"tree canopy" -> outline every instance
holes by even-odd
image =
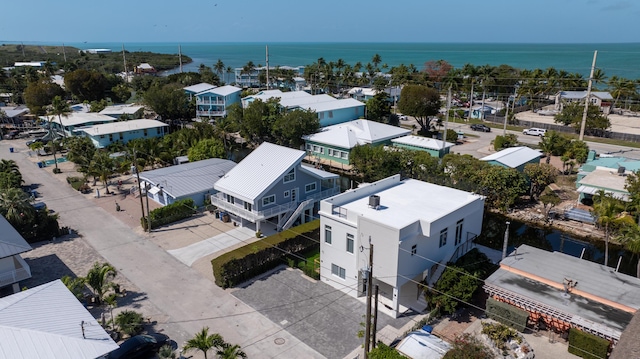
[[[403,114],[415,117],[421,128],[421,133],[425,134],[430,131],[431,117],[437,115],[441,107],[440,95],[436,89],[420,85],[407,85],[403,87],[398,104],[398,108]]]

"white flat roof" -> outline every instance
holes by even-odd
[[[588,173],[585,177],[580,180],[579,183],[581,185],[593,187],[598,187],[604,189],[608,189],[613,190],[618,192],[629,193],[625,188],[626,182],[627,177],[618,175],[616,170],[610,169],[602,169],[598,168],[593,171]]]
[[[431,138],[424,137],[412,135],[408,135],[390,140],[394,143],[402,144],[407,145],[429,149],[436,150],[440,150],[446,147],[446,148],[454,146],[455,144],[449,142],[445,142],[443,147],[443,141]]]
[[[64,126],[79,126],[87,123],[96,122],[113,122],[117,120],[115,118],[97,113],[86,112],[72,112],[65,116],[61,116],[60,118]],[[55,123],[59,123],[58,116],[41,116],[40,118],[46,121],[52,121]]]
[[[141,119],[137,120],[120,121],[109,123],[90,126],[78,129],[92,136],[110,134],[130,131],[148,129],[169,126],[162,122],[156,120]]]
[[[400,229],[416,222],[424,220],[431,223],[456,210],[476,201],[483,201],[482,196],[459,190],[413,179],[401,180],[388,187],[384,187],[379,191],[372,194],[380,196],[380,209],[369,208],[369,193],[339,206],[353,212],[359,216],[366,217],[394,228]],[[332,197],[335,204],[340,202],[340,196],[347,196],[351,191]],[[373,183],[365,186],[377,185]]]

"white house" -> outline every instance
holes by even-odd
[[[321,220],[320,237],[321,280],[326,283],[354,297],[366,296],[365,274],[362,269],[369,267],[370,250],[374,245],[372,269],[374,284],[379,286],[381,300],[396,316],[410,308],[421,312],[426,306],[423,293],[416,284],[423,283],[432,284],[441,274],[447,262],[454,261],[470,249],[474,238],[481,232],[485,198],[479,195],[412,179],[401,181],[400,175],[396,175],[329,198],[321,202],[319,214]]]
[[[31,250],[32,248],[26,241],[3,216],[0,216],[0,289],[11,287],[8,291],[14,293],[20,291],[19,281],[25,280],[31,278],[31,271],[29,265],[21,258],[20,254]],[[0,326],[2,322],[0,319]]]
[[[60,280],[56,280],[0,299],[0,358],[24,359],[95,358],[101,357],[119,347],[98,322],[66,287]]]

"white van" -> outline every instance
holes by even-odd
[[[523,130],[523,134],[528,135],[539,136],[543,136],[546,134],[546,130],[545,129],[537,128],[529,128],[531,129],[527,129]]]

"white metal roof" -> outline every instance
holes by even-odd
[[[511,168],[515,168],[534,159],[539,158],[543,155],[540,151],[532,149],[528,147],[511,147],[500,151],[485,157],[481,158],[482,161],[495,161],[500,163],[506,166]]]
[[[321,179],[326,179],[339,178],[339,175],[319,169],[312,166],[308,164],[303,163],[300,167],[301,171],[303,171],[310,174],[311,175]]]
[[[388,140],[397,137],[409,134],[411,130],[406,129],[377,122],[368,120],[359,119],[353,121],[325,127],[320,132],[303,137],[307,140],[348,149],[359,145],[370,144]]]
[[[148,69],[146,70],[154,69],[154,67],[148,63],[142,63],[137,66],[140,69]]]
[[[456,145],[453,143],[445,142],[443,146],[443,141],[431,138],[424,137],[412,135],[408,135],[390,140],[394,143],[402,144],[407,145],[424,148],[426,149],[439,150],[443,149],[443,147],[447,148]]]
[[[306,152],[289,148],[266,142],[264,142],[247,156],[222,178],[214,184],[214,188],[219,191],[225,193],[230,194],[245,201],[252,202],[259,197],[279,180],[292,168],[302,161]]]
[[[337,101],[334,97],[324,94],[317,95],[301,96],[296,97],[282,98],[280,100],[280,105],[286,108],[302,107],[307,108],[307,105],[314,104],[314,103],[331,102]],[[307,93],[302,91],[300,92]]]
[[[26,242],[26,241],[3,216],[0,216],[0,258],[4,258],[29,251],[33,248]]]
[[[135,120],[121,121],[96,125],[80,128],[78,129],[92,136],[103,135],[123,132],[163,127],[168,125],[160,121],[147,119],[139,119]]]
[[[215,88],[216,86],[205,82],[194,85],[188,86],[183,88],[184,90],[189,92],[196,93],[202,92],[207,90]]]
[[[105,107],[99,114],[108,115],[134,114],[140,110],[144,108],[144,106],[130,104],[128,105],[114,105]]]
[[[586,97],[587,91],[562,91],[559,93],[561,98],[572,99],[583,99]],[[599,91],[592,91],[589,95],[605,100],[613,100],[612,96],[609,92]]]
[[[226,85],[224,86],[218,87],[206,90],[196,94],[199,95],[209,93],[215,94],[217,95],[226,96],[233,93],[242,91],[242,89],[234,86]]]
[[[396,348],[400,353],[412,359],[440,359],[452,348],[449,344],[441,339],[423,330],[419,330],[410,333],[400,342]]]
[[[331,101],[316,103],[305,104],[304,106],[300,105],[305,109],[309,109],[317,112],[321,112],[342,109],[346,108],[363,107],[365,106],[365,104],[357,100],[350,98],[346,99],[342,99]]]
[[[74,296],[59,279],[0,299],[0,358],[27,359],[95,358],[115,350],[118,346],[105,331],[102,327]],[[81,330],[84,326],[84,338]]]
[[[86,112],[72,112],[65,116],[61,116],[60,119],[62,122],[63,126],[79,126],[88,123],[99,122],[104,123],[117,121],[115,118],[97,113]],[[59,123],[58,116],[42,116],[39,118],[47,122],[52,121],[55,123]]]
[[[253,99],[259,99],[263,101],[266,101],[272,98],[280,98],[280,102],[290,99],[301,98],[309,98],[313,96],[305,91],[299,91],[283,92],[279,90],[265,90],[253,95],[248,96],[242,99],[244,100]]]
[[[29,109],[27,108],[12,109],[8,109],[0,108],[1,112],[2,110],[6,116],[6,117],[11,118],[23,115],[24,114],[29,113]]]
[[[162,186],[163,190],[176,198],[177,198],[214,189],[214,183],[236,166],[235,162],[229,160],[217,158],[212,158],[204,160],[166,167],[149,171],[140,172],[140,178],[145,180],[155,186]]]
[[[376,95],[378,91],[372,88],[354,87],[348,91],[348,94],[354,95],[355,94],[359,94],[371,96],[375,96]]]

